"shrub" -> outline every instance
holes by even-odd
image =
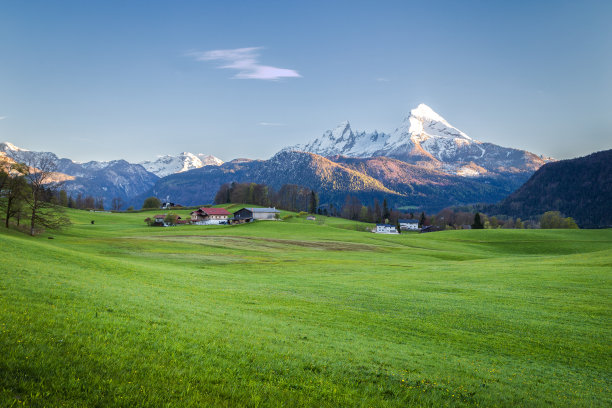
[[[540,228],[545,229],[577,229],[579,228],[575,222],[571,217],[563,218],[559,211],[548,211],[543,214],[540,220]]]
[[[161,202],[158,198],[154,197],[149,197],[144,200],[144,202],[142,208],[145,209],[151,209],[160,208],[161,206]]]

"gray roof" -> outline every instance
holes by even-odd
[[[377,227],[381,226],[393,228],[397,228],[396,227],[395,225],[385,224],[377,224]]]
[[[401,224],[402,223],[410,224],[410,223],[414,224],[418,224],[419,220],[415,219],[400,219],[397,221]]]
[[[280,213],[280,211],[274,208],[245,208],[248,210],[254,213]]]

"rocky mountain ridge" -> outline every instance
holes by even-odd
[[[210,165],[217,166],[223,164],[222,160],[212,155],[196,154],[188,152],[183,152],[175,156],[167,155],[158,157],[155,161],[144,161],[139,163],[148,171],[160,177],[164,177],[175,173],[179,173],[199,168]]]
[[[390,157],[409,163],[438,169],[447,173],[467,177],[477,177],[490,173],[495,174],[525,172],[531,173],[552,159],[538,156],[523,150],[503,147],[490,143],[477,141],[450,124],[426,104],[420,104],[417,108],[413,109],[398,128],[391,133],[387,133],[375,131],[370,133],[354,131],[348,121],[343,122],[334,129],[326,131],[322,136],[308,143],[289,147],[284,149],[315,153],[326,157],[333,156],[340,156],[364,158],[369,157]]]

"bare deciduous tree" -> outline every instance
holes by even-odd
[[[115,211],[119,211],[124,204],[122,198],[118,197],[114,197],[111,202],[111,210]]]
[[[1,204],[5,218],[5,227],[8,228],[10,218],[19,214],[23,209],[23,203],[25,196],[29,192],[29,188],[25,178],[25,176],[28,172],[27,166],[21,163],[11,162],[13,163],[5,162],[2,167],[2,179],[0,182],[0,192]]]
[[[39,226],[50,229],[58,229],[70,223],[68,219],[64,214],[63,208],[46,199],[48,190],[57,188],[57,184],[53,182],[53,173],[55,169],[55,162],[52,156],[48,155],[39,155],[37,156],[31,156],[25,163],[28,167],[28,171],[26,178],[30,186],[29,194],[24,197],[27,204],[30,216],[30,234],[34,235],[36,226]]]

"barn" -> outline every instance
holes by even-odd
[[[257,220],[276,220],[280,211],[274,208],[246,208],[246,207],[234,212],[233,222],[238,223],[251,222]]]

